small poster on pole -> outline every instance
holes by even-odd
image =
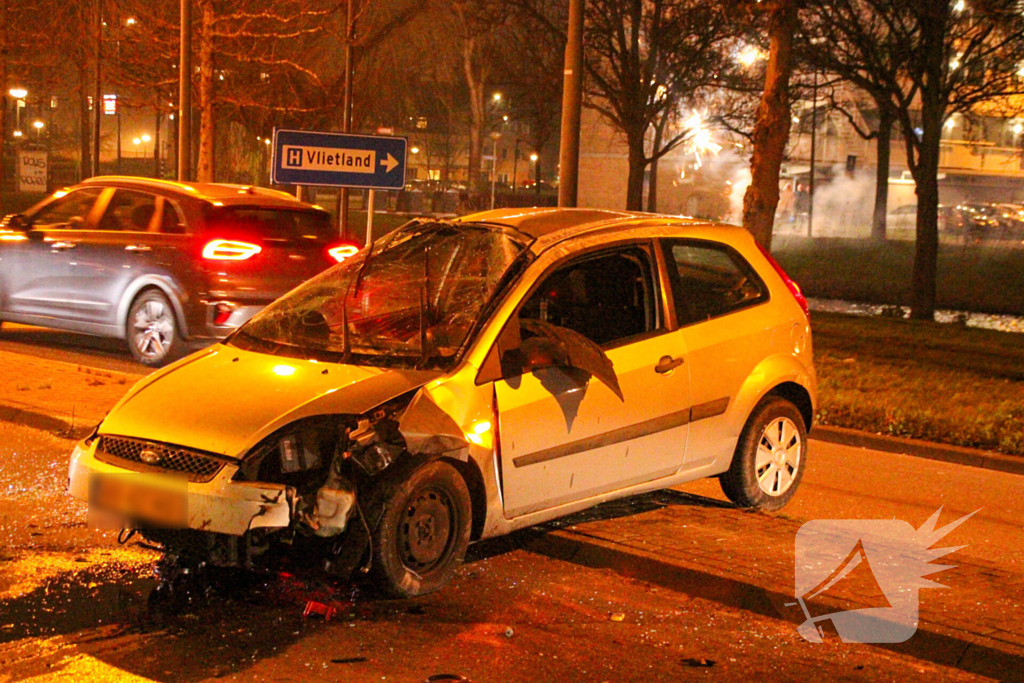
[[[18,154],[18,193],[46,193],[48,184],[48,155],[46,151],[34,150],[20,150]]]

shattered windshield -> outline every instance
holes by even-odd
[[[404,226],[353,257],[304,284],[258,314],[232,338],[231,344],[292,355],[301,350],[306,355],[344,362],[421,367],[447,367],[459,353],[473,326],[526,244],[503,229],[483,225],[418,222]]]

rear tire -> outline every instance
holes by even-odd
[[[471,500],[467,485],[456,469],[443,461],[432,461],[397,479],[383,491],[383,511],[373,537],[373,577],[380,588],[392,597],[410,598],[436,591],[448,583],[463,560],[469,541],[472,525]],[[395,473],[401,475],[409,470],[400,467]]]
[[[159,367],[171,362],[180,356],[184,347],[184,343],[180,336],[176,317],[170,301],[161,291],[154,289],[146,289],[135,298],[129,310],[126,326],[126,337],[129,350],[136,361],[149,367]]]
[[[732,502],[741,507],[769,511],[779,510],[792,498],[802,478],[807,458],[807,435],[802,415],[795,405],[780,397],[770,395],[756,406],[743,430],[729,470],[719,478],[724,493]]]

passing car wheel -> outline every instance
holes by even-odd
[[[720,477],[721,486],[727,497],[738,506],[770,511],[782,508],[795,493],[806,465],[807,437],[803,418],[799,410],[790,402],[779,397],[768,397],[755,408],[742,432],[730,469]]]
[[[414,470],[410,475],[395,482],[385,492],[382,514],[373,538],[373,575],[381,589],[393,597],[406,598],[418,596],[438,590],[448,582],[462,561],[468,546],[471,528],[471,502],[468,489],[460,474],[448,463],[434,461]]]
[[[168,299],[162,292],[151,289],[143,292],[135,299],[129,311],[127,323],[127,339],[129,348],[134,358],[139,362],[150,367],[158,367],[174,360],[180,353],[183,343],[179,336],[177,323],[172,305]]]

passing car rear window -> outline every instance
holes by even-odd
[[[328,214],[315,211],[309,211],[247,207],[219,207],[207,211],[207,229],[221,233],[225,236],[244,236],[250,238],[293,241],[302,239],[322,241],[328,241],[334,237],[334,231]]]

